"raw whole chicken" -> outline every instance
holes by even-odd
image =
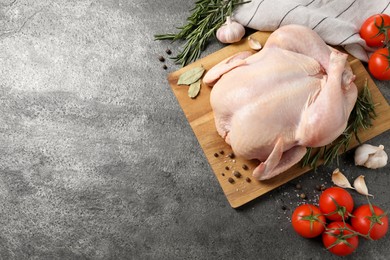
[[[349,116],[357,99],[357,88],[353,82],[355,78],[347,61],[347,55],[340,52],[330,47],[313,31],[307,27],[296,25],[288,25],[280,28],[271,34],[262,50],[254,54],[247,52],[238,53],[216,65],[207,72],[203,79],[205,83],[213,87],[211,93],[210,101],[214,114],[216,128],[218,132],[232,148],[235,154],[247,159],[256,159],[260,161],[259,165],[253,170],[253,176],[259,180],[269,179],[283,172],[301,160],[305,154],[308,147],[320,147],[330,143],[340,136],[346,127]]]

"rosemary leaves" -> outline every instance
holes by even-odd
[[[187,24],[178,28],[179,32],[175,33],[155,35],[155,40],[170,40],[174,41],[181,40],[185,41],[183,49],[177,56],[172,58],[176,61],[175,62],[184,66],[200,57],[201,53],[205,48],[209,40],[214,37],[217,30],[225,21],[227,17],[232,15],[234,9],[241,4],[248,3],[241,0],[197,0],[195,6],[192,10],[192,14],[187,19]]]

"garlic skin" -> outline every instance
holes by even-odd
[[[355,166],[356,165],[364,166],[368,168],[375,169],[383,167],[387,165],[388,157],[387,153],[384,151],[384,147],[383,145],[375,146],[368,144],[363,144],[356,149],[354,158],[355,162]]]
[[[224,25],[223,25],[217,30],[216,35],[217,38],[220,42],[225,43],[233,43],[237,42],[241,40],[245,34],[245,30],[244,26],[237,22],[230,20],[232,19],[228,16]]]

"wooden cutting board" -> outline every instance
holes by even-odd
[[[311,170],[310,166],[303,168],[298,164],[278,176],[266,181],[257,181],[251,175],[254,168],[258,165],[258,161],[253,160],[249,161],[242,158],[230,158],[228,155],[233,151],[217,133],[215,128],[213,115],[209,100],[211,88],[203,84],[202,85],[200,94],[194,99],[189,98],[187,92],[189,87],[185,86],[177,86],[177,80],[181,74],[190,69],[201,65],[207,70],[224,59],[240,51],[250,50],[246,38],[238,43],[230,45],[175,72],[171,73],[168,77],[169,83],[203,150],[211,167],[221,186],[231,206],[234,208],[238,207],[250,201]],[[382,95],[366,70],[359,60],[350,56],[349,61],[356,77],[355,84],[361,89],[364,85],[366,78],[375,104],[377,104],[376,109],[377,117],[373,122],[373,127],[359,133],[359,138],[364,142],[390,129],[390,106]],[[250,36],[264,44],[270,34],[269,32],[257,32]],[[359,145],[354,139],[350,145],[350,149]],[[242,176],[238,178],[232,174],[237,170]],[[229,178],[233,179],[234,183],[228,182]]]

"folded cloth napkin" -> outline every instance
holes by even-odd
[[[281,26],[289,24],[296,24],[305,25],[311,28],[318,33],[327,44],[335,46],[342,46],[348,52],[357,58],[363,61],[368,61],[369,57],[375,49],[368,47],[363,39],[359,36],[359,30],[362,24],[369,16],[380,13],[384,13],[390,15],[390,0],[347,0],[343,1],[337,0],[253,0],[250,2],[239,6],[234,12],[233,17],[236,21],[249,28],[264,31],[273,31]]]

